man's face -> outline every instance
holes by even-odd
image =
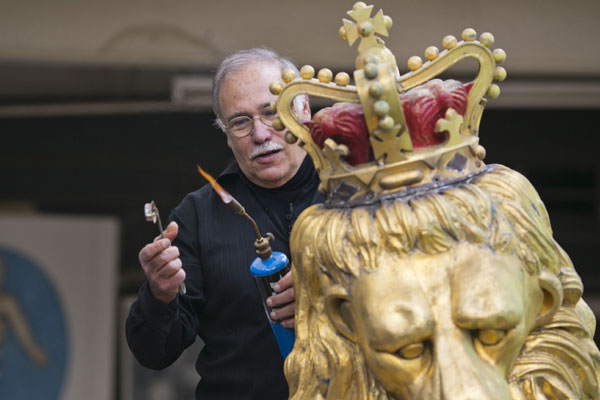
[[[298,145],[289,145],[283,138],[284,132],[279,132],[261,122],[258,118],[254,118],[252,133],[242,138],[237,138],[227,131],[227,142],[233,153],[242,171],[250,181],[260,186],[270,188],[281,186],[294,176],[303,160],[305,153]],[[249,64],[243,69],[227,77],[220,91],[220,103],[223,123],[227,126],[231,119],[243,115],[251,117],[265,113],[265,108],[269,107],[271,101],[275,101],[277,97],[269,92],[269,85],[275,81],[281,81],[281,70],[278,64],[258,62],[254,62]],[[310,118],[310,113],[307,106],[300,118]]]
[[[379,265],[375,270],[362,273],[352,284],[349,301],[351,325],[369,368],[388,392],[398,399],[511,399],[506,378],[508,371],[533,327],[542,304],[543,295],[536,277],[530,276],[525,272],[519,259],[513,254],[504,254],[467,243],[461,243],[448,252],[435,255],[416,254],[400,261],[394,253],[382,252],[378,258]]]

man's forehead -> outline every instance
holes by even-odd
[[[229,74],[225,79],[219,96],[224,118],[230,118],[229,114],[238,113],[246,111],[252,113],[269,105],[275,96],[269,92],[269,86],[273,81],[280,80],[281,69],[278,64],[266,62],[252,62],[242,68]]]
[[[268,89],[268,85],[274,80],[280,80],[281,70],[280,65],[274,62],[251,61],[240,68],[233,71],[226,76],[224,80],[224,86],[230,85],[233,86],[243,84],[248,84],[265,83],[260,81],[267,81],[267,91]]]

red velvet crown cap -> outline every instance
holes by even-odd
[[[399,96],[402,105],[406,123],[410,134],[412,144],[414,149],[442,144],[446,139],[446,133],[436,133],[434,130],[437,120],[444,117],[448,108],[453,108],[459,115],[464,115],[467,103],[467,95],[473,84],[472,82],[465,85],[458,81],[434,79]],[[337,103],[330,107],[324,108],[315,114],[311,122],[307,123],[311,133],[312,138],[316,144],[322,147],[325,139],[331,138],[338,144],[345,144],[351,150],[345,160],[350,165],[356,165],[370,161],[371,155],[368,129],[365,122],[362,106],[356,103]]]

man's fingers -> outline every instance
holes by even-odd
[[[178,231],[178,227],[175,222],[171,222],[165,231],[163,239],[158,238],[152,243],[146,245],[139,253],[139,260],[143,270],[148,280],[150,289],[155,298],[165,303],[172,301],[177,295],[179,284],[185,280],[185,272],[182,268],[182,263],[179,257],[179,251],[177,247],[171,245],[172,241],[177,235]]]
[[[176,273],[167,279],[149,279],[149,286],[152,293],[155,298],[167,304],[169,303],[176,297],[180,283],[184,281],[185,277],[185,272],[181,267]]]
[[[152,259],[158,254],[162,251],[170,247],[172,243],[167,239],[162,239],[146,245],[139,253],[139,261],[143,264],[148,262]]]
[[[295,288],[291,287],[281,293],[272,296],[267,299],[267,305],[271,307],[279,307],[287,304],[295,300],[295,294],[294,289]]]
[[[285,320],[281,321],[281,325],[286,328],[294,328],[295,326],[295,318],[293,317]]]
[[[282,292],[291,287],[292,287],[292,274],[290,270],[289,272],[274,285],[274,290],[277,292]]]
[[[182,266],[182,261],[178,258],[174,258],[176,259],[171,260],[166,263],[160,268],[155,270],[155,279],[159,279],[166,280],[170,279],[170,278],[181,270]]]
[[[285,320],[289,318],[294,317],[295,309],[295,303],[291,303],[281,308],[276,308],[271,311],[271,318],[278,321]]]

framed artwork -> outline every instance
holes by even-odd
[[[0,219],[0,398],[15,400],[43,399],[52,400],[106,400],[114,398],[115,328],[116,317],[117,269],[119,229],[118,222],[111,218],[72,217],[36,215],[26,216],[2,215]]]

